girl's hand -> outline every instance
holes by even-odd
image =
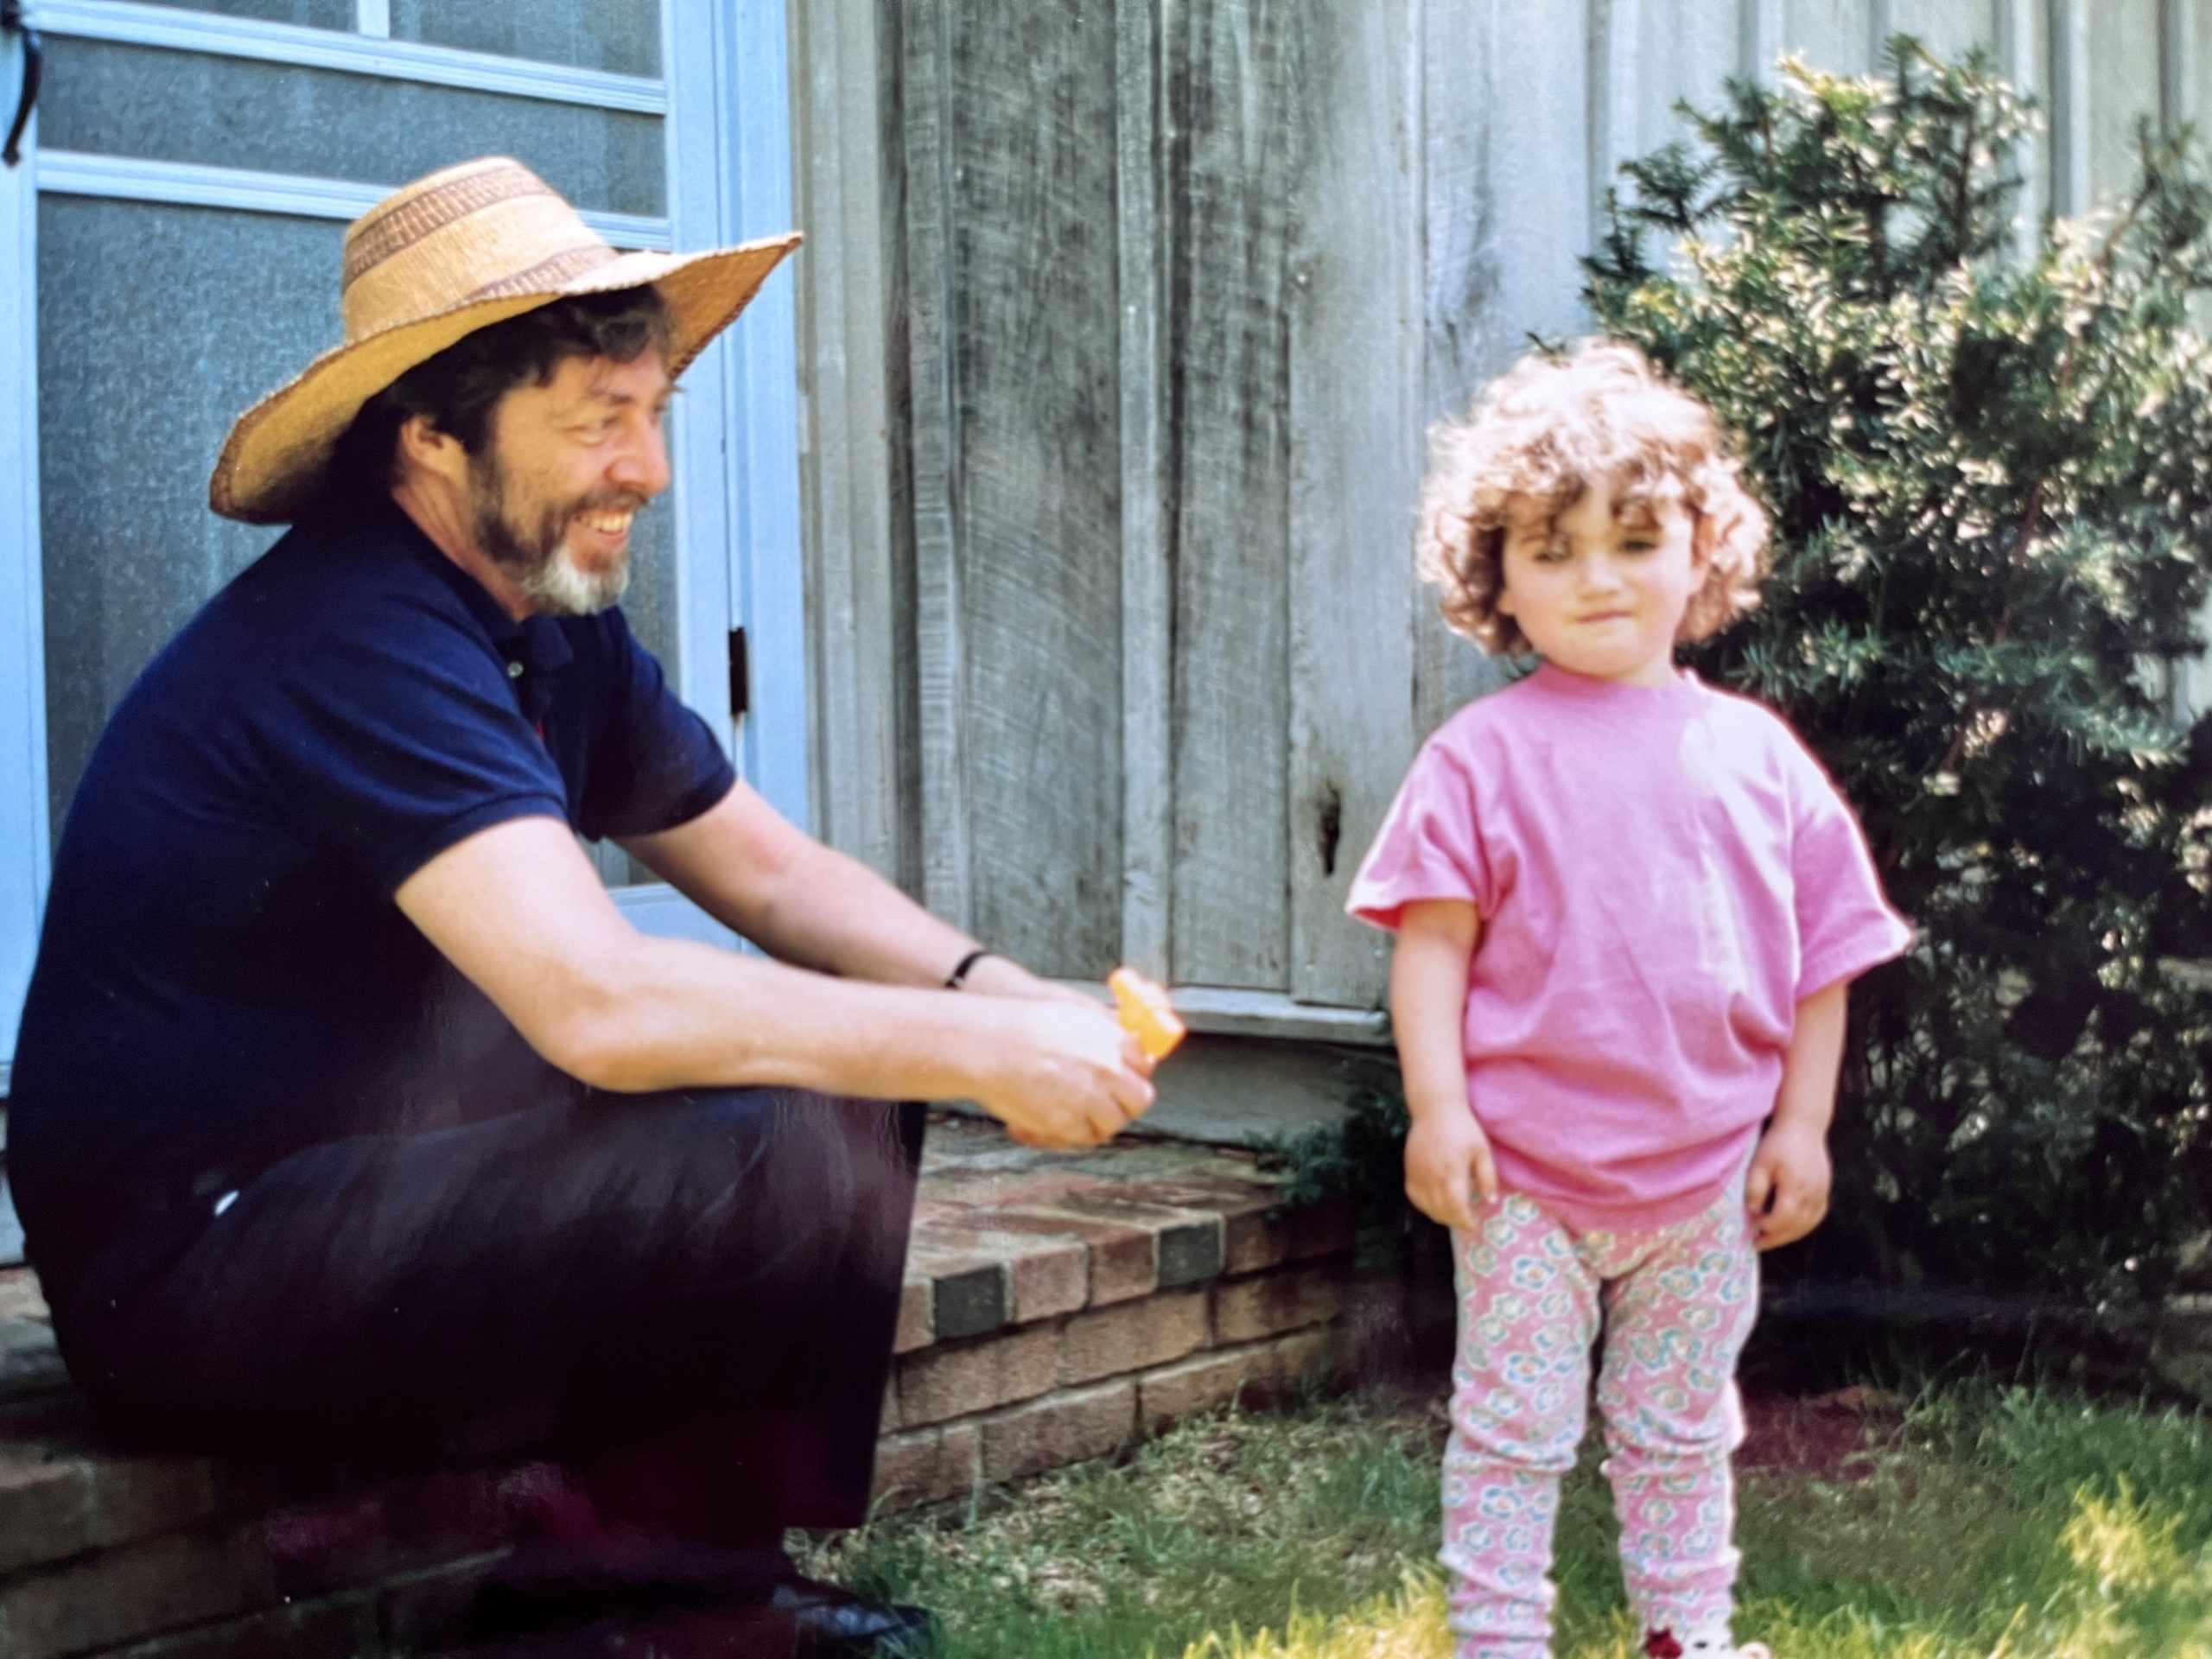
[[[1449,1227],[1471,1233],[1478,1228],[1474,1198],[1478,1192],[1484,1206],[1497,1201],[1499,1189],[1491,1145],[1479,1122],[1464,1105],[1446,1105],[1415,1117],[1405,1148],[1406,1192],[1409,1199],[1421,1213]]]
[[[1770,1125],[1758,1145],[1747,1177],[1745,1196],[1748,1219],[1756,1249],[1767,1250],[1795,1242],[1808,1234],[1827,1214],[1832,1179],[1831,1163],[1823,1131],[1779,1122]]]

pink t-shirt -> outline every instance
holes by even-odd
[[[1777,715],[1754,702],[1708,687],[1688,671],[1662,687],[1618,685],[1545,665],[1527,679],[1459,710],[1423,747],[1351,886],[1347,909],[1359,918],[1394,930],[1409,901],[1471,899],[1483,924],[1471,969],[1464,1037],[1471,1106],[1490,1135],[1503,1185],[1535,1198],[1577,1230],[1643,1230],[1691,1216],[1711,1202],[1740,1166],[1774,1102],[1799,1001],[1904,951],[1911,931],[1885,901],[1857,823],[1821,768]]]

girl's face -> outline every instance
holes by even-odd
[[[1610,481],[1594,481],[1572,505],[1551,519],[1535,513],[1510,525],[1503,548],[1503,582],[1495,607],[1513,619],[1543,659],[1574,673],[1624,683],[1649,685],[1666,683],[1673,675],[1673,646],[1688,605],[1705,580],[1707,561],[1695,545],[1694,520],[1678,500],[1666,497],[1618,501]]]

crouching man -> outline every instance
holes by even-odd
[[[921,1615],[868,1605],[790,1575],[781,1531],[863,1519],[918,1160],[921,1101],[972,1096],[1030,1144],[1080,1147],[1108,1139],[1150,1103],[1147,1062],[1104,1011],[998,958],[780,818],[737,779],[709,727],[677,701],[620,612],[633,516],[671,481],[661,426],[675,376],[738,314],[796,238],[696,255],[617,254],[525,168],[498,157],[444,170],[399,191],[353,225],[344,245],[344,342],[240,419],[210,487],[216,512],[292,527],[163,649],[119,705],[86,770],[62,836],[13,1076],[10,1172],[67,1365],[107,1421],[137,1437],[215,1450],[447,1455],[542,1446],[584,1474],[566,1536],[683,1537],[751,1567],[729,1586],[790,1610],[802,1635],[849,1652],[915,1635]],[[610,837],[772,958],[639,936],[612,902],[576,840]]]

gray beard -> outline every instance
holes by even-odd
[[[585,573],[575,566],[563,541],[557,543],[543,558],[520,572],[517,583],[523,594],[544,613],[576,617],[593,614],[613,607],[623,598],[630,581],[631,567],[626,556],[619,566],[595,575]]]
[[[604,611],[619,603],[627,588],[631,567],[626,553],[619,566],[595,576],[578,569],[563,537],[556,538],[550,548],[533,549],[517,537],[505,518],[504,480],[496,455],[488,453],[471,464],[469,482],[475,533],[480,546],[497,563],[513,574],[518,591],[541,611],[557,615],[584,616]]]

